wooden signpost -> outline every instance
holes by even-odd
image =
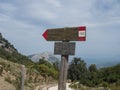
[[[60,28],[52,29],[48,29],[43,33],[43,37],[48,41],[63,41],[61,42],[55,42],[54,54],[59,54],[61,55],[61,59],[60,72],[59,77],[58,90],[66,90],[67,73],[68,67],[68,56],[70,55],[74,55],[75,53],[75,43],[73,42],[69,42],[72,41],[86,41],[86,28],[85,26],[82,26],[78,27],[74,27]]]

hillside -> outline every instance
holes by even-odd
[[[14,63],[4,59],[0,58],[0,87],[3,87],[1,88],[0,89],[1,90],[19,90],[21,85],[20,82],[21,84],[21,64]],[[37,86],[35,85],[42,84],[40,83],[46,79],[40,75],[42,74],[38,74],[38,72],[33,69],[27,68],[26,69],[26,75],[25,82],[26,82],[25,86],[25,90],[32,90]],[[35,77],[36,79],[39,81],[35,81]]]
[[[20,82],[20,64],[17,64],[4,59],[0,58],[0,88],[1,86],[0,90],[15,90],[20,87],[18,87],[18,86]]]
[[[6,51],[7,52],[12,54],[13,53],[18,53],[17,49],[15,49],[13,45],[8,42],[9,41],[4,38],[3,37],[1,33],[0,34],[0,48]]]
[[[11,43],[9,43],[9,41],[4,38],[3,37],[0,32],[0,87],[3,87],[2,90],[20,90],[17,88],[20,88],[21,78],[21,65],[25,65],[26,71],[25,77],[26,75],[25,84],[25,90],[34,90],[37,85],[42,85],[44,83],[51,83],[57,80],[58,76],[58,70],[54,67],[56,66],[43,59],[40,60],[42,61],[37,63],[32,61],[28,58],[28,57],[21,54],[17,51]],[[0,88],[0,90],[1,90],[2,89]]]
[[[14,63],[10,61],[6,60],[2,58],[0,58],[0,90],[19,90],[21,86],[21,64]],[[55,75],[53,74],[49,76],[41,71],[40,72],[36,70],[37,69],[30,67],[32,68],[26,68],[25,84],[25,90],[33,90],[38,86],[49,83],[54,83],[55,79],[51,77],[53,76],[52,75]],[[45,67],[45,71],[46,69],[48,74],[49,73],[49,69]],[[44,65],[39,66],[41,67],[41,70],[43,70],[42,66]],[[51,70],[50,72],[52,72]]]
[[[33,63],[29,58],[24,55],[20,54],[17,50],[9,41],[4,38],[3,37],[1,33],[0,34],[0,57],[4,58],[5,59],[16,63],[23,64],[27,66],[34,64]]]
[[[10,72],[9,73],[10,68],[9,67],[10,63],[9,62],[4,60],[5,59],[0,58],[0,88],[1,86],[0,90],[15,90],[15,86],[10,83],[7,81],[9,77],[11,77],[13,76],[9,74]],[[12,64],[16,67],[17,65]],[[3,67],[3,71],[2,69]],[[11,68],[12,68],[12,67],[11,66]],[[17,68],[16,69],[17,71]],[[11,71],[11,73],[12,73],[12,72]]]

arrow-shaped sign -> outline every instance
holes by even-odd
[[[62,28],[52,29],[48,29],[43,33],[43,37],[48,41],[85,41],[86,39],[86,27],[85,26],[81,26],[79,27],[74,27],[68,28],[70,27],[66,28]]]

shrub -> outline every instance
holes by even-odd
[[[7,76],[6,78],[5,76],[5,81],[9,82],[7,83],[12,83],[12,81],[10,77],[11,76]]]
[[[106,87],[104,88],[108,87],[108,83],[106,82],[102,82],[102,87]]]

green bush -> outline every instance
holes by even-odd
[[[42,65],[39,65],[39,71],[43,73],[44,74],[49,75],[47,76],[51,76],[56,79],[58,78],[58,70],[57,72],[54,68],[50,68],[44,64],[40,64]]]
[[[106,87],[104,88],[108,87],[109,84],[106,82],[102,82],[102,87]]]
[[[76,84],[75,84],[68,85],[72,88],[77,88],[78,85]]]

